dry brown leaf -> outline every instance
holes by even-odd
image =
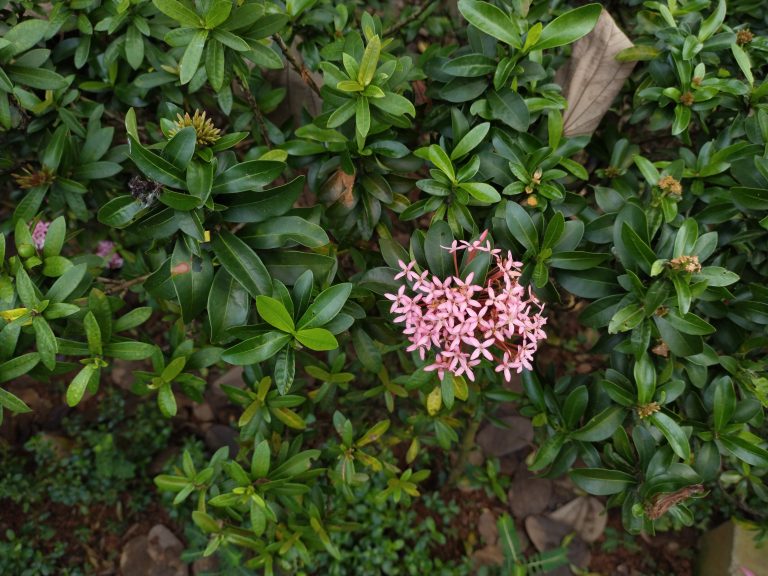
[[[556,73],[556,80],[563,88],[563,93],[568,102],[568,108],[564,114],[563,134],[569,137],[592,134],[611,105],[634,67],[635,62],[617,62],[616,55],[633,44],[617,25],[608,12],[604,9],[595,27],[591,33],[577,41],[573,46],[571,58],[567,64]]]
[[[348,208],[354,207],[356,201],[353,192],[355,181],[355,175],[346,174],[342,169],[337,169],[328,179],[323,185],[320,192],[319,199],[329,205],[337,201]]]
[[[550,514],[549,518],[556,520],[573,528],[585,542],[590,543],[596,541],[604,532],[607,521],[607,514],[605,514],[605,508],[601,501],[593,497],[582,496],[576,498]]]

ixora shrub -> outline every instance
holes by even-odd
[[[609,21],[599,4],[570,7],[526,0],[459,0],[457,15],[438,2],[392,14],[388,3],[199,0],[4,2],[0,27],[0,170],[4,171],[0,260],[0,415],[30,410],[9,388],[22,377],[65,384],[64,401],[74,407],[106,385],[115,360],[138,361],[133,391],[153,398],[166,418],[177,414],[180,395],[199,401],[217,373],[242,365],[244,386],[224,388],[240,411],[238,455],[220,450],[202,467],[187,456],[176,473],[157,476],[156,485],[193,505],[192,520],[209,538],[205,553],[240,546],[250,567],[274,571],[312,568],[315,555],[339,559],[354,500],[409,506],[422,485],[456,480],[481,421],[501,402],[514,401],[539,431],[530,469],[551,477],[566,475],[587,493],[607,496],[632,533],[694,522],[691,501],[717,485],[747,520],[768,529],[766,326],[768,322],[768,102],[766,26],[749,2],[650,2],[617,7],[635,44],[619,53],[618,60],[637,63],[608,119],[591,138],[568,127],[594,102],[568,102],[555,75],[568,60],[569,46]],[[576,314],[583,329],[594,331],[598,369],[584,375],[560,366],[536,366],[536,350],[557,335],[546,318]],[[616,60],[612,55],[579,81],[593,91]],[[430,465],[451,448],[460,450],[453,472]],[[521,372],[524,394],[511,393],[503,384]]]

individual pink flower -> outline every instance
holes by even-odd
[[[51,223],[40,220],[36,224],[32,234],[32,239],[35,246],[38,251],[43,249],[48,229]]]
[[[454,240],[451,245],[442,248],[453,254],[455,275],[440,279],[427,270],[415,272],[416,262],[398,262],[401,272],[396,275],[397,279],[404,278],[406,283],[395,293],[385,294],[386,298],[392,301],[391,312],[397,315],[393,321],[404,325],[403,333],[409,341],[406,351],[417,352],[422,360],[435,351],[435,360],[424,369],[436,372],[441,379],[447,372],[474,380],[474,369],[484,361],[496,362],[495,371],[501,372],[508,382],[514,373],[532,369],[532,363],[539,341],[546,338],[543,328],[546,323],[542,305],[532,291],[519,283],[522,263],[515,261],[510,252],[503,256],[501,249],[493,249],[485,231],[478,239],[471,242]],[[492,258],[493,265],[487,274],[484,285],[475,283],[474,272],[463,278],[459,275],[458,253],[466,250],[465,262],[469,262],[480,252],[488,253]]]
[[[114,241],[103,240],[98,243],[96,255],[108,260],[107,265],[108,269],[117,269],[122,267],[124,263],[123,258],[117,253]]]
[[[412,280],[412,276],[417,276],[412,270],[416,263],[412,262],[405,264],[402,260],[398,260],[398,264],[402,270],[394,277],[396,280],[405,277],[409,280]]]

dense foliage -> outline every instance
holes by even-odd
[[[30,410],[7,385],[24,377],[64,384],[69,407],[100,390],[115,360],[140,362],[133,391],[152,398],[168,419],[177,413],[180,394],[199,401],[217,373],[242,365],[244,386],[224,389],[241,408],[239,454],[221,450],[201,467],[187,457],[175,473],[156,477],[157,486],[195,504],[190,518],[209,536],[205,553],[241,546],[250,567],[294,571],[340,555],[360,505],[388,507],[418,498],[420,483],[455,481],[479,424],[501,402],[515,401],[539,430],[530,469],[555,478],[567,474],[577,486],[621,508],[624,527],[633,532],[694,522],[688,499],[718,485],[745,518],[768,529],[766,326],[768,322],[768,83],[764,82],[768,44],[764,13],[749,0],[616,2],[610,6],[636,44],[619,55],[638,64],[596,135],[574,135],[563,122],[569,105],[554,77],[572,44],[594,29],[602,6],[522,0],[459,0],[457,10],[438,2],[394,12],[389,3],[335,2],[331,0],[82,0],[47,2],[3,1],[0,28],[0,116],[3,201],[0,246],[0,415]],[[603,364],[587,374],[547,365],[528,370],[537,341],[557,334],[536,318],[542,304],[544,317],[578,314],[580,324],[598,335],[592,351]],[[456,472],[431,465],[438,450],[459,449]],[[521,371],[524,394],[513,393],[503,384]],[[414,295],[422,285],[423,306],[404,300],[404,281]],[[417,315],[436,315],[420,338]],[[353,555],[364,556],[368,540],[355,540]]]

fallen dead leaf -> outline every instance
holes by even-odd
[[[580,496],[569,502],[548,515],[550,519],[556,520],[573,528],[585,542],[590,543],[600,538],[606,527],[607,517],[603,503],[594,497]]]
[[[569,103],[563,118],[563,134],[569,137],[592,134],[613,102],[634,66],[635,62],[617,62],[616,55],[633,44],[617,25],[608,12],[604,9],[593,31],[574,44],[571,57],[567,64],[556,73],[556,80],[563,88],[563,93]]]

